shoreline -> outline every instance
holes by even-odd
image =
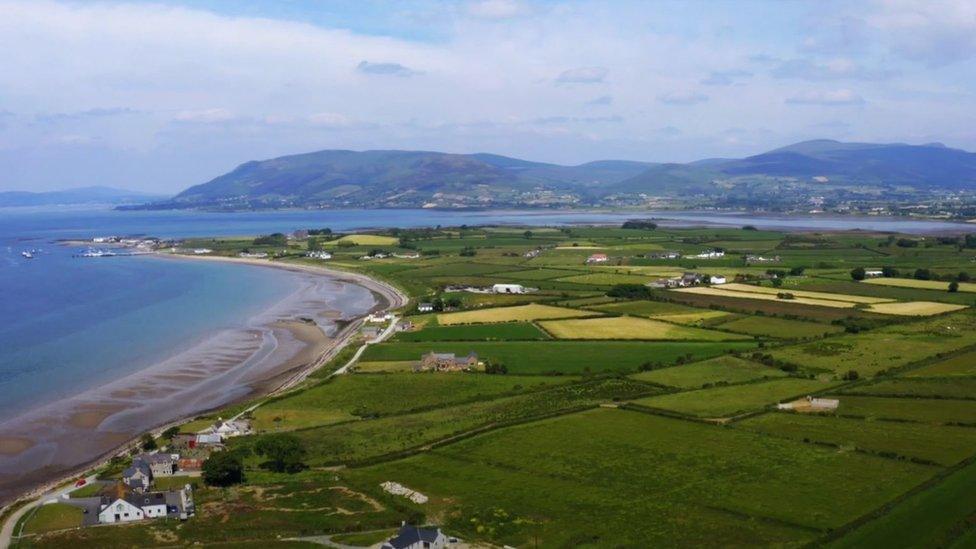
[[[231,383],[236,393],[214,406],[199,406],[188,409],[171,419],[131,429],[128,436],[118,433],[102,433],[102,442],[108,449],[77,465],[63,466],[49,463],[24,474],[23,489],[14,485],[3,499],[2,511],[17,503],[39,497],[82,473],[101,466],[113,457],[126,452],[136,444],[144,432],[158,433],[167,428],[226,407],[259,400],[295,387],[330,360],[349,344],[366,314],[382,310],[393,310],[404,305],[408,298],[393,286],[362,274],[315,266],[278,263],[270,260],[218,257],[183,256],[159,254],[149,257],[228,262],[284,270],[307,275],[319,283],[331,282],[359,287],[370,293],[374,304],[366,311],[358,311],[345,319],[333,318],[335,330],[328,334],[319,324],[305,322],[296,318],[278,319],[267,323],[275,341],[273,353],[284,341],[297,350],[286,359],[278,361],[257,375],[247,376],[248,372],[240,372],[253,357],[253,352],[241,360],[231,360],[231,365],[223,364],[226,372],[218,372],[218,377],[230,370],[238,375]],[[61,418],[60,423],[83,432],[97,433],[96,429],[112,417],[133,411],[125,406],[82,402],[70,418]],[[35,446],[27,437],[3,436],[0,445],[7,446],[0,457],[17,457]],[[43,406],[9,421],[39,415],[40,425],[59,423],[58,417],[44,417]],[[272,313],[276,307],[302,293],[300,289],[272,305],[263,314]],[[191,377],[180,371],[170,372],[170,380]],[[135,376],[153,374],[151,367],[131,374]],[[189,386],[198,391],[205,382]],[[52,480],[39,481],[45,476],[56,477]],[[137,391],[123,396],[139,396]],[[84,393],[71,398],[84,398]]]

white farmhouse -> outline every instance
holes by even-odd
[[[721,284],[725,284],[727,281],[726,277],[722,276],[711,276],[709,280],[710,284],[714,285]]]
[[[520,294],[527,293],[525,289],[522,285],[518,284],[494,284],[492,287],[492,292],[498,294]]]
[[[103,504],[99,514],[99,523],[106,523],[129,522],[145,519],[145,515],[142,509],[138,506],[123,498],[118,498],[114,502]]]

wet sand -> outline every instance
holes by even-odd
[[[194,257],[186,260],[224,261],[282,269],[295,273],[301,278],[299,290],[247,321],[246,328],[218,331],[143,370],[85,392],[33,410],[15,418],[0,420],[0,503],[5,503],[22,494],[83,470],[87,466],[114,453],[146,431],[223,406],[267,394],[302,378],[332,352],[336,345],[351,333],[350,324],[368,313],[402,306],[406,299],[395,289],[361,275],[308,266],[273,264],[269,261]]]

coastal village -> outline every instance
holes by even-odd
[[[800,235],[750,229],[660,229],[642,221],[642,230],[613,227],[471,227],[341,234],[322,230],[250,237],[153,240],[152,253],[367,274],[395,287],[405,298],[394,308],[379,308],[343,324],[343,344],[282,391],[224,411],[217,411],[131,443],[122,454],[54,492],[19,517],[17,537],[28,547],[77,540],[96,546],[113,529],[137,546],[164,535],[174,545],[215,542],[209,531],[232,540],[285,540],[329,546],[385,548],[495,546],[567,545],[594,530],[609,544],[628,545],[627,529],[640,524],[633,512],[650,513],[640,492],[624,507],[608,495],[589,510],[598,518],[585,532],[574,525],[575,515],[541,495],[554,489],[549,470],[573,470],[580,482],[560,481],[561,489],[587,495],[602,481],[588,470],[573,469],[574,459],[612,469],[634,462],[639,485],[650,484],[674,458],[694,464],[686,483],[694,487],[717,474],[726,451],[789,464],[792,472],[821,467],[824,479],[857,467],[856,484],[893,481],[903,464],[936,469],[955,463],[943,447],[924,448],[885,436],[885,430],[924,429],[928,436],[942,437],[942,425],[858,419],[890,382],[913,383],[901,373],[960,368],[976,341],[969,310],[973,288],[963,273],[976,255],[960,240],[878,235]],[[814,513],[808,489],[773,471],[729,484],[760,502],[785,497]],[[835,452],[850,434],[846,426],[883,430],[856,443],[857,452]],[[953,268],[932,269],[911,252],[953,258]],[[957,444],[976,452],[963,427],[954,427]],[[818,481],[816,491],[839,497],[842,488]],[[669,504],[689,505],[683,495],[660,490]],[[857,494],[863,514],[882,499]],[[951,399],[924,399],[926,410],[941,410]],[[851,261],[841,264],[828,262],[844,244]],[[688,440],[716,438],[715,446],[688,448]],[[660,520],[674,526],[685,519],[657,511]],[[870,408],[868,413],[887,419],[894,408]],[[905,397],[887,395],[881,404],[900,406]],[[624,454],[608,459],[604,439]],[[572,459],[560,448],[563,440],[574,440]],[[629,485],[616,483],[608,491],[631,494]],[[812,525],[796,538],[816,539]],[[859,348],[871,348],[871,357],[853,356]],[[529,507],[511,493],[529,494]]]

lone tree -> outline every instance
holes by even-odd
[[[236,452],[230,451],[214,452],[202,465],[202,476],[205,483],[211,486],[218,486],[222,487],[229,486],[243,482],[244,478],[243,469],[243,462],[241,456]]]
[[[959,283],[955,281],[953,281],[949,283],[948,288],[948,292],[953,293],[958,292],[959,287]]]
[[[158,445],[153,437],[150,433],[144,433],[140,440],[140,447],[145,451],[151,451],[157,449]]]
[[[866,273],[864,267],[856,267],[850,271],[850,275],[853,280],[858,281],[863,281],[866,277]]]
[[[303,462],[306,452],[300,439],[290,434],[273,434],[261,438],[255,446],[255,454],[267,458],[266,462],[261,463],[261,467],[277,472],[295,473],[300,471],[306,467]]]

